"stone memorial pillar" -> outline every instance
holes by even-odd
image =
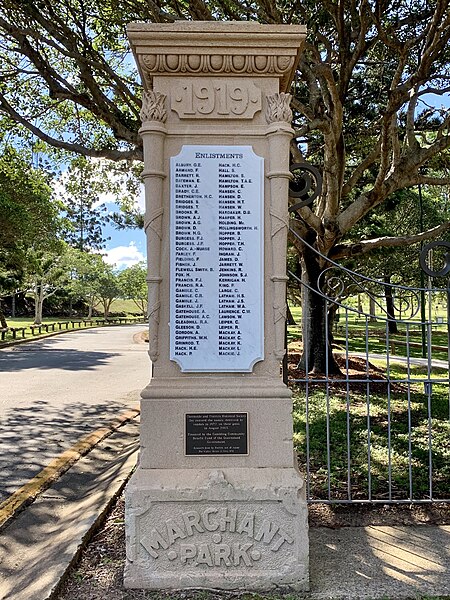
[[[140,461],[126,491],[127,556],[125,586],[150,589],[208,587],[227,589],[268,589],[282,586],[308,590],[308,537],[304,479],[297,470],[292,441],[291,393],[281,380],[280,365],[284,350],[289,143],[292,137],[289,88],[305,35],[304,26],[277,26],[237,22],[179,22],[172,24],[131,24],[128,32],[144,86],[141,133],[144,144],[149,297],[150,353],[154,377],[142,393]]]

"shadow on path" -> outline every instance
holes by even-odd
[[[358,598],[384,599],[389,598],[416,598],[423,595],[430,596],[448,597],[450,593],[450,579],[448,575],[450,567],[450,527],[446,526],[437,527],[421,525],[417,526],[388,526],[345,528],[336,530],[321,528],[311,530],[311,599]]]
[[[135,464],[138,445],[138,423],[127,423],[80,460],[52,486],[16,517],[2,532],[0,540],[0,597],[5,600],[29,600],[53,597],[54,589],[73,560],[92,526],[104,512],[108,504],[120,490]]]
[[[0,471],[2,475],[0,481],[0,502],[4,500],[12,493],[34,476],[54,458],[70,447],[86,434],[108,423],[125,408],[124,403],[111,401],[91,405],[80,402],[68,404],[58,409],[46,401],[40,400],[34,403],[32,407],[16,407],[8,410],[0,423]]]
[[[112,358],[120,356],[120,353],[92,351],[79,350],[73,349],[59,349],[39,348],[35,347],[32,349],[26,349],[14,350],[0,353],[0,372],[12,372],[35,368],[44,369],[55,369],[76,371],[83,370],[94,370],[98,367],[105,364]]]

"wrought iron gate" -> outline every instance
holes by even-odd
[[[429,287],[414,288],[384,283],[358,274],[324,257],[327,266],[313,291],[325,299],[324,322],[327,343],[332,349],[331,360],[336,361],[341,373],[333,374],[327,357],[323,374],[310,372],[308,358],[301,353],[308,340],[302,338],[301,311],[296,325],[288,328],[288,378],[294,394],[294,437],[299,457],[300,469],[307,474],[307,494],[309,502],[342,503],[417,503],[450,500],[450,456],[449,335],[450,289],[431,287],[432,278],[450,273],[449,242],[434,242],[423,249],[420,263],[429,279]],[[444,267],[436,271],[426,263],[429,250],[443,248]],[[305,286],[293,272],[288,275],[300,286]],[[386,298],[390,299],[391,307],[387,312]]]

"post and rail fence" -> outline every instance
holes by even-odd
[[[0,329],[0,336],[2,342],[14,341],[18,339],[26,339],[28,331],[34,337],[44,334],[61,331],[65,331],[77,329],[113,325],[136,324],[140,323],[145,324],[149,321],[142,317],[113,317],[106,319],[73,319],[61,321],[57,321],[52,323],[44,323],[37,325],[29,325],[25,327],[9,327]]]

